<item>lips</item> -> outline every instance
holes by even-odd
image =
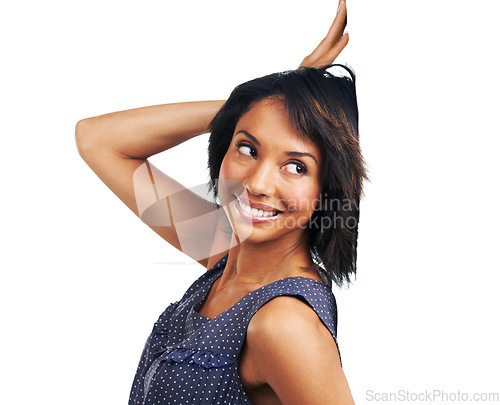
[[[278,216],[284,212],[282,211],[270,206],[253,202],[247,199],[235,196],[236,202],[235,206],[240,216],[253,222],[269,222],[274,220],[278,218]]]

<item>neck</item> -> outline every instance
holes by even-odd
[[[294,245],[281,240],[258,243],[245,241],[237,245],[234,234],[231,245],[235,247],[230,249],[225,269],[217,284],[217,291],[228,287],[244,289],[250,291],[284,278],[296,276],[304,276],[322,280],[316,271],[302,269],[313,264],[309,249],[309,242],[306,237],[298,240]],[[293,250],[289,246],[297,246]]]

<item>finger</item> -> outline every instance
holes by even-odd
[[[306,57],[299,67],[301,66],[305,66],[318,68],[324,66],[332,64],[347,44],[349,40],[349,34],[345,33],[332,49],[331,49],[326,53],[317,58],[312,59],[311,56]]]
[[[325,38],[330,42],[330,46],[334,44],[342,35],[346,26],[347,22],[347,12],[346,5],[345,1],[341,1],[338,11],[334,20]]]
[[[345,2],[341,0],[339,7],[339,11],[336,16],[327,34],[320,43],[314,50],[311,54],[311,56],[320,57],[328,52],[342,36],[344,29],[346,25],[346,19],[347,15],[346,11]]]
[[[339,12],[341,7],[342,3],[345,3],[345,0],[339,0],[337,11],[337,13]]]
[[[327,54],[325,58],[326,62],[325,64],[331,64],[338,56],[345,47],[347,44],[349,40],[349,34],[346,32],[330,51]]]

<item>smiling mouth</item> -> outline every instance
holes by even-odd
[[[275,210],[271,207],[266,207],[260,204],[258,208],[252,208],[249,204],[245,204],[241,199],[234,195],[236,201],[235,205],[238,213],[244,218],[250,220],[254,222],[269,222],[275,220],[284,212],[279,210]]]

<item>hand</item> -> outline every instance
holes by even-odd
[[[347,13],[345,0],[339,0],[338,10],[335,18],[326,36],[311,54],[304,58],[299,67],[312,67],[316,68],[334,63],[333,62],[348,43],[349,37],[347,31],[344,35],[344,31],[347,21]]]

